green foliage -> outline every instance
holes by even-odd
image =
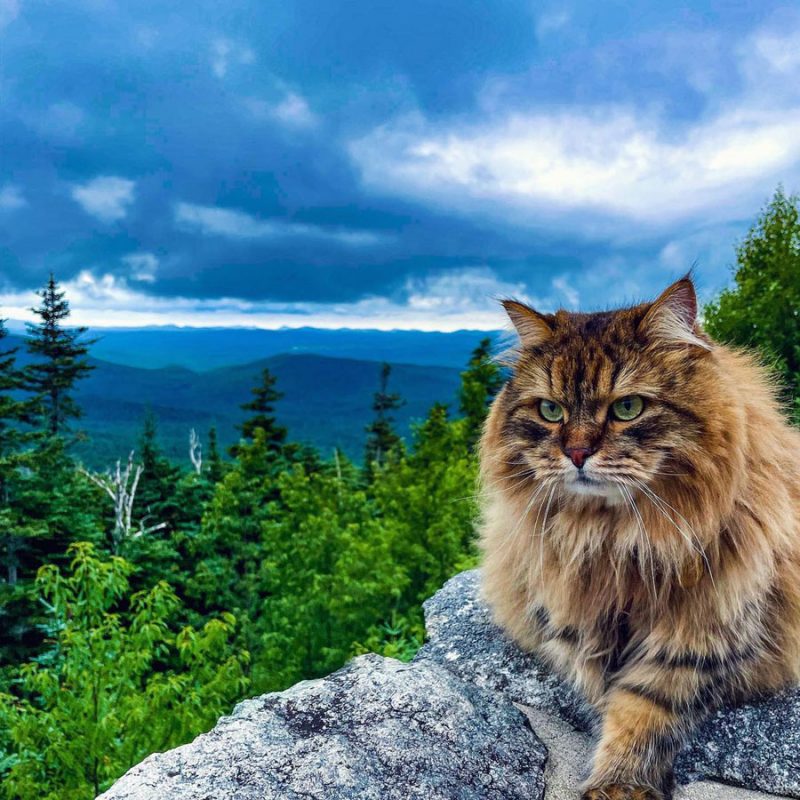
[[[394,428],[394,419],[391,412],[402,407],[404,402],[400,395],[388,392],[388,384],[391,373],[391,366],[387,363],[383,363],[381,368],[379,390],[374,394],[372,408],[375,416],[372,422],[366,427],[367,437],[364,462],[366,476],[371,479],[375,471],[380,468],[397,453],[401,446],[401,440]]]
[[[239,426],[243,439],[251,442],[255,437],[257,431],[262,431],[265,440],[269,447],[276,450],[280,449],[286,439],[287,432],[285,428],[277,424],[275,413],[275,404],[283,397],[282,393],[275,389],[276,379],[268,368],[263,368],[261,376],[261,383],[251,390],[252,399],[241,406],[242,410],[252,414]],[[235,456],[238,449],[238,445],[231,448],[231,454]]]
[[[787,196],[780,187],[737,249],[734,287],[724,290],[717,299],[706,306],[704,313],[705,325],[710,334],[721,341],[758,348],[776,368],[789,392],[794,395],[796,404],[800,396],[800,212],[797,195]],[[800,404],[798,404],[798,418],[800,422]]]
[[[37,359],[26,368],[27,386],[34,395],[43,418],[44,429],[52,437],[64,432],[69,420],[80,416],[81,412],[72,395],[75,383],[93,369],[86,359],[90,342],[81,340],[87,328],[68,329],[63,324],[70,315],[69,304],[51,273],[46,287],[38,292],[42,305],[32,310],[41,320],[36,324],[28,324],[27,349]]]
[[[51,565],[41,568],[37,581],[40,597],[50,613],[51,646],[39,658],[22,666],[9,691],[0,696],[0,726],[6,730],[8,754],[2,761],[3,789],[8,800],[89,800],[109,785],[119,775],[150,752],[181,744],[212,724],[248,686],[243,670],[248,654],[233,652],[230,640],[236,622],[229,614],[209,621],[200,629],[171,630],[170,621],[179,608],[179,600],[167,583],[160,582],[148,591],[129,595],[129,577],[134,567],[120,557],[101,558],[90,543],[80,543],[69,548],[72,559],[68,572]]]
[[[417,607],[455,573],[458,564],[474,553],[474,520],[476,513],[474,494],[477,475],[477,464],[466,436],[467,427],[464,420],[450,421],[445,405],[435,405],[427,419],[415,430],[412,451],[389,469],[377,474],[374,484],[374,492],[382,523],[390,535],[395,560],[404,567],[408,580],[402,598],[407,607]]]
[[[272,371],[261,370],[231,462],[222,462],[214,426],[202,470],[181,468],[167,458],[160,444],[155,412],[146,416],[137,451],[143,469],[131,507],[134,524],[122,537],[112,491],[75,463],[65,438],[68,423],[79,415],[77,381],[87,374],[85,331],[64,329],[69,306],[53,277],[41,294],[40,324],[30,327],[30,349],[36,363],[21,370],[0,323],[0,793],[15,800],[82,800],[93,796],[148,753],[177,745],[211,726],[244,692],[276,689],[332,671],[356,653],[372,651],[403,660],[411,660],[424,638],[422,602],[458,571],[474,566],[477,462],[474,451],[488,407],[504,380],[484,338],[461,374],[457,419],[439,402],[429,409],[429,396],[453,397],[454,375],[445,369],[382,365],[366,439],[364,472],[353,466],[337,446],[328,462],[310,448],[290,441],[275,415],[289,413]],[[756,345],[778,366],[800,409],[800,242],[797,199],[779,191],[739,249],[735,286],[706,308],[706,325],[714,336],[744,345]],[[295,409],[291,429],[312,440],[325,428],[331,445],[340,443],[330,431],[358,408],[362,426],[375,376],[364,362],[304,356],[271,359],[289,395],[308,394],[302,413]],[[186,445],[189,428],[221,421],[227,441],[236,419],[235,406],[254,378],[252,365],[211,375],[149,371],[135,391],[170,398],[185,416],[161,422]],[[129,368],[106,364],[108,372],[93,393],[93,404],[107,402],[109,417],[130,398]],[[417,419],[407,446],[394,424],[411,406]],[[389,387],[390,377],[401,385],[409,406]],[[198,396],[214,412],[197,419]],[[344,385],[342,401],[323,388]]]
[[[405,579],[401,565],[394,558],[390,539],[365,492],[357,488],[358,475],[347,463],[336,470],[329,468],[313,472],[299,464],[278,478],[279,497],[261,523],[262,558],[258,580],[263,601],[258,619],[262,631],[254,681],[265,688],[282,688],[302,678],[323,675],[340,666],[352,652],[354,643],[365,631],[385,617],[400,595]]]
[[[158,437],[158,422],[154,413],[149,409],[145,416],[139,443],[139,450],[142,468],[142,474],[136,494],[136,507],[138,514],[148,525],[164,522],[169,524],[180,511],[173,496],[181,472],[173,463],[162,454]]]
[[[491,358],[492,341],[488,338],[483,338],[473,352],[469,361],[467,370],[461,373],[461,386],[459,394],[459,409],[465,421],[465,433],[468,443],[473,447],[480,437],[484,421],[491,401],[503,385],[504,379],[498,366]]]

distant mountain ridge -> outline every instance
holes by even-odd
[[[502,333],[466,330],[449,333],[438,332],[300,328],[272,330],[244,328],[167,328],[91,329],[91,336],[97,339],[91,350],[97,359],[144,368],[180,366],[197,371],[204,371],[251,362],[281,354],[294,353],[310,353],[338,358],[348,358],[412,364],[462,367],[479,340],[487,335],[497,341]],[[8,330],[24,333],[24,324],[11,321]]]
[[[200,372],[181,366],[142,368],[90,358],[95,369],[78,384],[75,397],[85,413],[76,426],[90,437],[76,446],[78,455],[91,467],[105,468],[137,446],[144,416],[149,408],[158,416],[160,441],[166,454],[177,461],[188,461],[188,435],[194,427],[205,443],[209,427],[216,425],[221,447],[226,448],[238,439],[237,425],[244,417],[239,405],[250,399],[250,391],[260,380],[260,372],[266,367],[277,376],[277,388],[285,394],[276,407],[279,422],[288,428],[290,438],[316,446],[326,456],[337,446],[356,461],[361,458],[365,439],[364,426],[372,419],[371,399],[378,386],[381,362],[289,352],[246,363]],[[460,368],[401,363],[392,365],[391,390],[400,393],[407,403],[394,414],[399,432],[408,436],[412,421],[424,418],[434,402],[448,403],[456,410]],[[30,362],[22,338],[10,336],[11,346],[19,345],[19,365]]]
[[[266,366],[277,378],[277,386],[285,396],[276,405],[278,421],[288,428],[290,439],[309,443],[328,455],[336,446],[358,461],[362,454],[365,436],[364,427],[372,417],[372,395],[377,390],[380,367],[379,362],[304,354],[282,354],[251,363],[202,372],[173,367],[147,370],[95,360],[96,369],[81,384],[75,396],[86,412],[81,425],[92,438],[80,451],[86,460],[97,466],[122,456],[136,444],[146,409],[151,408],[159,419],[160,437],[166,453],[177,460],[187,460],[189,429],[194,427],[205,440],[209,427],[216,425],[222,447],[238,440],[236,426],[244,418],[239,406],[250,398],[250,389],[260,381],[260,373]],[[455,404],[460,372],[456,368],[393,364],[391,387],[407,401],[395,414],[398,430],[407,435],[413,420],[423,418],[435,401]]]
[[[413,421],[423,419],[435,402],[447,403],[456,413],[459,377],[477,343],[489,334],[497,342],[501,335],[472,330],[449,333],[304,329],[269,331],[250,329],[160,329],[90,330],[90,337],[101,337],[91,348],[93,371],[77,385],[76,398],[85,414],[76,426],[90,437],[76,445],[77,453],[87,465],[100,469],[110,465],[138,446],[144,416],[149,408],[157,415],[162,448],[174,460],[187,463],[189,430],[195,428],[205,444],[210,426],[217,428],[221,449],[238,440],[237,426],[242,420],[241,404],[250,399],[250,391],[260,380],[260,373],[266,366],[277,376],[277,388],[285,395],[276,408],[279,421],[288,428],[290,439],[314,445],[326,456],[337,446],[354,460],[361,460],[366,436],[364,429],[372,417],[371,405],[383,360],[392,364],[390,390],[402,395],[406,404],[394,414],[398,431],[408,437]],[[18,324],[9,338],[10,346],[19,346],[18,360],[21,365],[30,362]],[[272,352],[285,345],[284,352]]]

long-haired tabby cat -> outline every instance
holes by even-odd
[[[713,342],[698,325],[695,289],[688,276],[668,288],[655,302],[611,312],[543,314],[515,301],[503,303],[521,339],[512,375],[492,406],[481,444],[482,478],[486,497],[482,522],[483,589],[498,622],[524,647],[534,651],[575,684],[601,715],[602,726],[583,800],[660,800],[671,796],[673,758],[704,713],[722,703],[777,689],[800,680],[800,434],[784,421],[769,377],[752,356]]]

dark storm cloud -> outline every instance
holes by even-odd
[[[752,113],[758,62],[741,49],[777,32],[798,30],[794,17],[710,5],[689,10],[576,5],[569,10],[524,2],[375,2],[119,3],[103,0],[57,4],[24,0],[2,15],[0,211],[0,290],[8,296],[41,283],[50,269],[66,282],[88,274],[145,298],[239,298],[246,302],[346,304],[380,296],[401,306],[420,285],[455,291],[441,276],[466,270],[477,286],[522,287],[533,297],[567,303],[577,289],[597,303],[650,290],[697,257],[708,260],[713,281],[719,284],[732,237],[758,207],[734,207],[704,223],[674,214],[676,188],[651,219],[640,216],[625,187],[614,195],[593,172],[620,138],[642,143],[642,158],[658,162],[661,148],[680,165],[682,138],[698,140],[698,148],[723,137],[725,114]],[[587,120],[606,137],[590,143],[585,188],[564,172],[562,192],[540,195],[548,181],[560,182],[569,134]],[[796,176],[797,157],[792,154],[741,194],[762,201],[775,175]],[[520,190],[513,159],[522,166],[539,156],[549,160]],[[775,120],[758,118],[751,140],[758,144]],[[649,167],[634,186],[659,185],[660,177]],[[705,183],[695,192],[708,207],[719,205]],[[610,156],[608,184],[625,177]],[[786,66],[778,57],[767,64],[775,73]],[[530,139],[538,129],[550,131],[544,140]],[[523,120],[509,134],[507,119]],[[796,96],[783,104],[795,114]]]

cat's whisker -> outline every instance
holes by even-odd
[[[709,573],[712,585],[716,586],[712,569],[707,555],[704,550],[699,544],[699,538],[686,518],[676,509],[642,481],[632,478],[636,485],[651,501],[656,509],[673,525],[697,554],[702,558]],[[675,513],[688,528],[689,535],[679,526],[667,511],[668,509]]]
[[[537,499],[549,484],[543,482],[532,495],[520,517],[511,532],[507,534],[504,541],[500,546],[499,551],[505,549],[514,539],[518,531],[519,531]],[[537,517],[538,520],[538,512]]]
[[[620,483],[620,487],[627,502],[634,513],[642,539],[643,550],[646,549],[649,557],[650,571],[650,575],[652,586],[652,593],[651,597],[654,603],[658,596],[656,584],[655,571],[655,554],[654,556],[652,545],[646,532],[643,519],[629,488]],[[647,579],[642,574],[643,579]]]
[[[541,530],[539,534],[540,544],[540,574],[543,570],[544,566],[544,542],[547,529],[547,521],[550,509],[551,503],[559,483],[554,482],[549,494],[548,497]]]
[[[514,491],[526,483],[528,479],[535,476],[535,469],[531,469],[519,472],[508,476],[509,479],[522,478],[510,486],[499,486],[500,491]],[[462,502],[468,500],[479,500],[483,498],[492,496],[492,489],[480,489],[477,493],[452,499],[448,502]]]

